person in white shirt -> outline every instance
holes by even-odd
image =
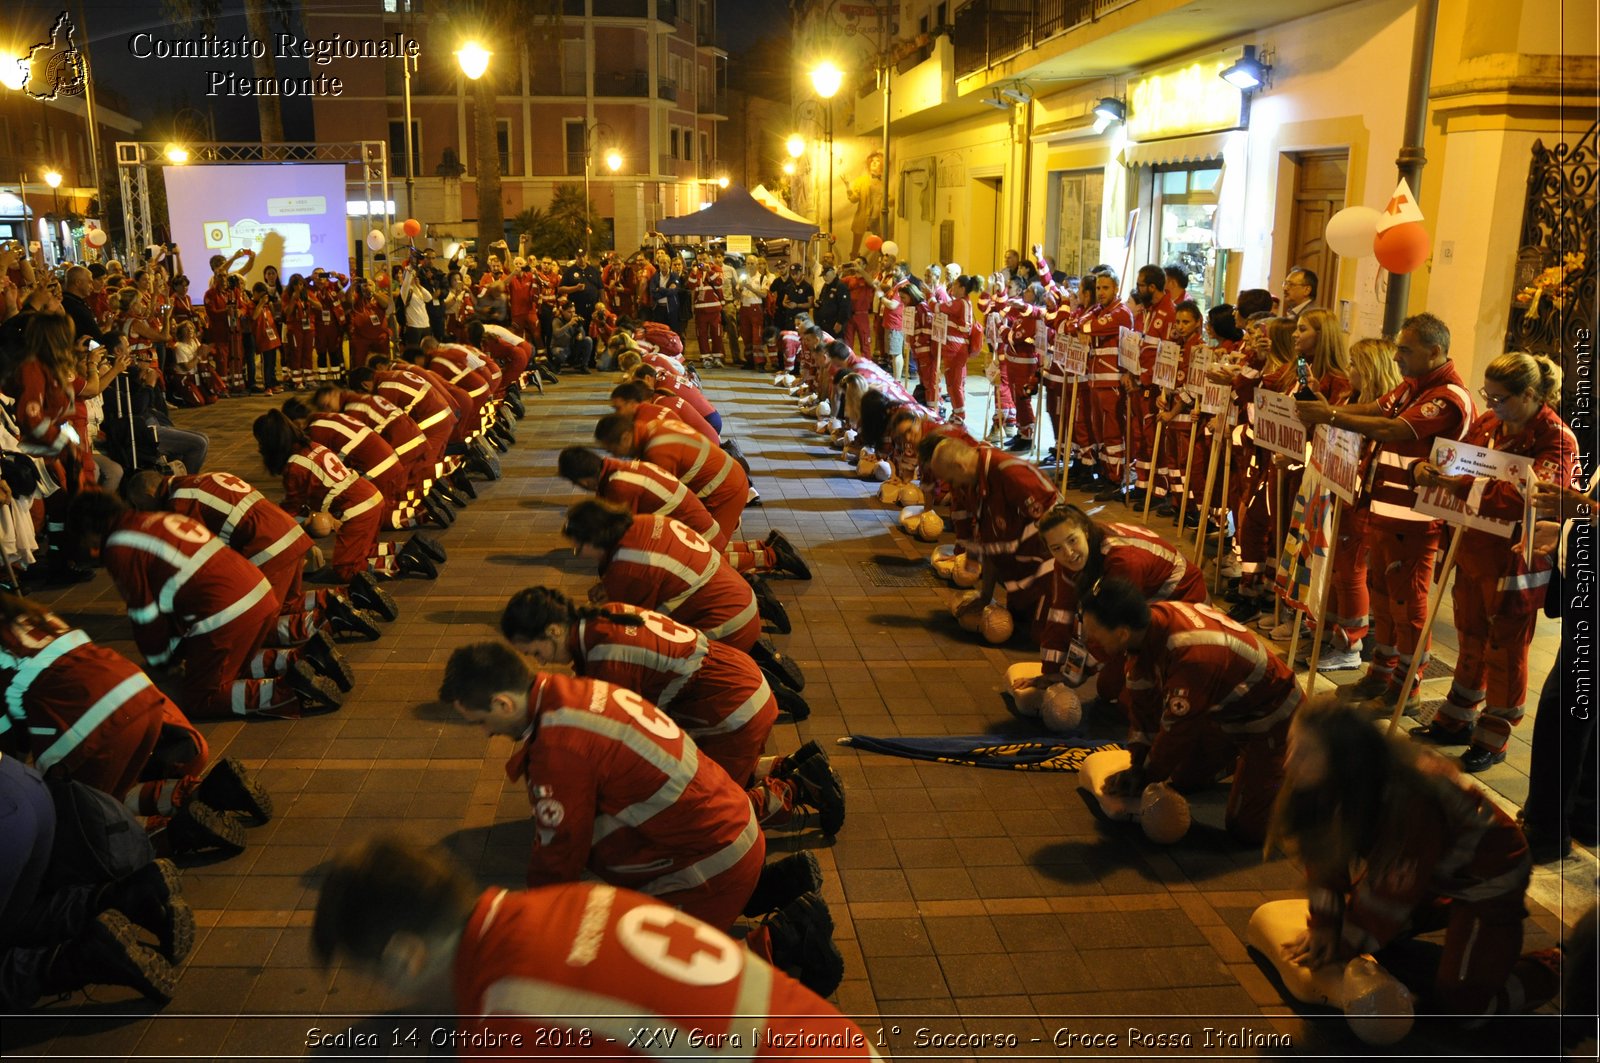
[[[434,296],[415,269],[409,267],[404,270],[401,283],[400,302],[404,308],[403,313],[404,338],[406,346],[418,346],[425,335],[431,335],[428,306],[434,302]]]
[[[737,331],[743,341],[747,354],[744,362],[745,368],[757,368],[756,353],[762,345],[766,322],[765,317],[768,293],[776,278],[770,273],[764,256],[753,256],[746,261],[746,269],[739,271],[737,283],[738,320]]]

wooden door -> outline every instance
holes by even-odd
[[[1329,219],[1343,207],[1348,173],[1348,150],[1337,150],[1300,153],[1292,158],[1296,166],[1296,183],[1290,233],[1290,254],[1285,268],[1298,265],[1316,272],[1318,279],[1317,306],[1332,307],[1337,289],[1337,257],[1326,245],[1324,234]]]

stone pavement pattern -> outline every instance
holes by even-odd
[[[948,617],[949,590],[928,577],[878,587],[872,576],[928,554],[894,527],[895,510],[880,504],[762,375],[720,371],[706,385],[750,459],[766,505],[745,512],[749,537],[780,526],[813,564],[813,582],[773,582],[794,620],[794,634],[776,640],[806,668],[810,720],[775,729],[775,751],[814,737],[826,743],[849,792],[849,821],[832,846],[814,832],[772,836],[774,850],[816,847],[848,972],[835,1000],[902,1057],[968,1058],[962,1049],[918,1046],[914,1032],[1017,1033],[1022,1047],[974,1052],[972,1059],[1094,1051],[1051,1046],[1059,1035],[1118,1034],[1114,1055],[1188,1055],[1128,1044],[1129,1031],[1191,1036],[1200,1055],[1206,1027],[1227,1032],[1240,1055],[1260,1054],[1261,1035],[1288,1035],[1287,1053],[1361,1051],[1340,1020],[1290,1006],[1241,943],[1250,912],[1265,900],[1300,895],[1295,869],[1239,846],[1202,821],[1178,847],[1159,848],[1128,827],[1099,822],[1067,774],[1013,773],[891,759],[830,746],[841,735],[1023,734],[995,696],[1005,668],[1029,653],[977,644]],[[311,1029],[377,1034],[366,1054],[424,1055],[432,1020],[363,1017],[391,1004],[348,971],[318,968],[308,941],[320,867],[337,848],[383,830],[450,846],[488,882],[520,886],[528,850],[526,794],[502,772],[511,741],[486,738],[433,699],[450,651],[491,634],[506,597],[537,582],[580,594],[594,578],[558,536],[562,511],[579,496],[553,470],[558,446],[588,439],[612,378],[570,376],[529,404],[501,482],[487,485],[442,539],[451,556],[438,581],[391,584],[403,612],[376,643],[347,645],[358,683],[341,712],[312,720],[203,723],[214,754],[243,757],[276,798],[277,817],[248,831],[249,849],[237,858],[187,868],[183,883],[202,929],[173,1003],[160,1014],[121,990],[100,990],[4,1025],[3,1051],[77,1058],[339,1054],[341,1047],[308,1048]],[[248,423],[269,401],[251,398],[184,413],[184,424],[212,433],[209,469],[231,471],[277,494],[255,453]],[[103,573],[90,583],[41,598],[94,636],[135,657],[120,602]],[[1511,1020],[1471,1039],[1440,1024],[1421,1025],[1405,1050],[1462,1052],[1555,1043],[1552,1023]],[[1521,728],[1518,752],[1486,779],[1521,801],[1529,727]],[[1554,943],[1561,915],[1536,907],[1526,948]],[[1115,506],[1102,518],[1132,519]]]

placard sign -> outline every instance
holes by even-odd
[[[1065,373],[1069,379],[1082,379],[1088,376],[1089,369],[1090,346],[1087,340],[1080,336],[1069,336],[1066,349]]]
[[[1186,393],[1198,399],[1206,386],[1206,376],[1212,364],[1212,349],[1202,344],[1191,348],[1188,365],[1180,384]]]
[[[1179,386],[1178,373],[1182,347],[1174,341],[1160,341],[1157,347],[1157,352],[1152,374],[1152,381],[1155,386],[1174,391]]]
[[[948,334],[948,315],[942,311],[936,311],[933,316],[932,323],[933,344],[943,347],[946,343]]]
[[[1220,415],[1231,406],[1232,388],[1230,384],[1205,380],[1201,392],[1200,413],[1210,415]]]
[[[1314,434],[1310,466],[1319,473],[1327,487],[1346,505],[1354,504],[1359,483],[1360,461],[1364,438],[1358,433],[1321,424]]]
[[[1129,327],[1121,327],[1119,332],[1118,351],[1118,361],[1119,369],[1134,376],[1139,376],[1141,369],[1140,354],[1142,335]]]
[[[1486,532],[1507,539],[1513,536],[1516,523],[1484,516],[1481,512],[1482,497],[1487,487],[1495,480],[1510,483],[1525,500],[1530,495],[1530,485],[1535,481],[1532,458],[1516,456],[1457,441],[1440,439],[1436,441],[1429,460],[1447,476],[1471,476],[1475,480],[1465,494],[1457,494],[1458,489],[1446,486],[1417,489],[1416,511],[1456,525]]]
[[[1298,418],[1296,401],[1293,396],[1258,388],[1254,396],[1254,417],[1252,432],[1255,444],[1272,452],[1282,454],[1298,462],[1304,462],[1307,439],[1306,427]]]

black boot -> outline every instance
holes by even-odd
[[[359,608],[349,598],[342,594],[331,595],[326,614],[329,630],[334,636],[353,635],[369,641],[377,639],[382,634],[377,622],[381,617],[377,612]]]
[[[379,586],[377,579],[372,573],[363,571],[354,577],[348,587],[348,592],[353,602],[362,609],[374,612],[391,622],[398,618],[399,613],[398,606],[394,599]]]
[[[245,847],[244,829],[234,815],[217,811],[198,798],[191,798],[171,817],[166,826],[167,849],[175,856],[203,851],[216,850],[232,855],[243,851]]]
[[[299,648],[300,659],[309,663],[320,674],[332,680],[341,692],[348,693],[354,687],[354,672],[326,632],[318,631]]]
[[[807,719],[810,714],[810,707],[801,694],[787,685],[785,681],[772,671],[762,668],[763,674],[777,703],[780,713],[787,714],[791,721],[797,722]]]
[[[844,969],[843,957],[832,940],[833,922],[825,901],[819,894],[811,893],[801,897],[770,917],[765,923],[771,942],[774,966],[784,970],[820,996],[828,996],[836,990],[843,977]]]
[[[477,499],[477,494],[465,467],[459,467],[448,476],[449,482],[452,488],[468,499]]]
[[[245,813],[259,823],[265,823],[272,818],[274,807],[271,796],[260,785],[241,761],[233,757],[227,757],[214,765],[202,781],[194,796],[218,811]]]
[[[147,998],[165,1003],[173,996],[176,986],[176,972],[165,958],[139,941],[137,929],[126,915],[113,909],[101,912],[80,937],[56,950],[41,978],[40,990],[46,994],[70,993],[91,985],[125,985],[137,989]]]
[[[436,539],[427,538],[419,533],[414,535],[408,541],[407,546],[415,546],[436,563],[441,564],[447,562],[447,555],[444,549]]]
[[[757,883],[744,909],[744,916],[755,917],[777,911],[808,893],[819,893],[823,885],[823,876],[815,855],[804,850],[763,866]]]
[[[805,684],[804,674],[797,662],[777,649],[769,638],[760,637],[750,651],[750,655],[763,670],[772,672],[780,678],[784,686],[796,691],[803,691]]]
[[[124,914],[134,923],[157,936],[162,954],[171,964],[181,963],[191,951],[195,940],[195,926],[192,908],[182,897],[178,869],[170,860],[163,858],[153,861],[137,871],[103,887],[95,905],[101,911],[112,909]]]
[[[398,570],[401,575],[416,575],[429,580],[436,579],[438,575],[438,568],[435,562],[417,546],[414,540],[405,545],[397,556]]]

